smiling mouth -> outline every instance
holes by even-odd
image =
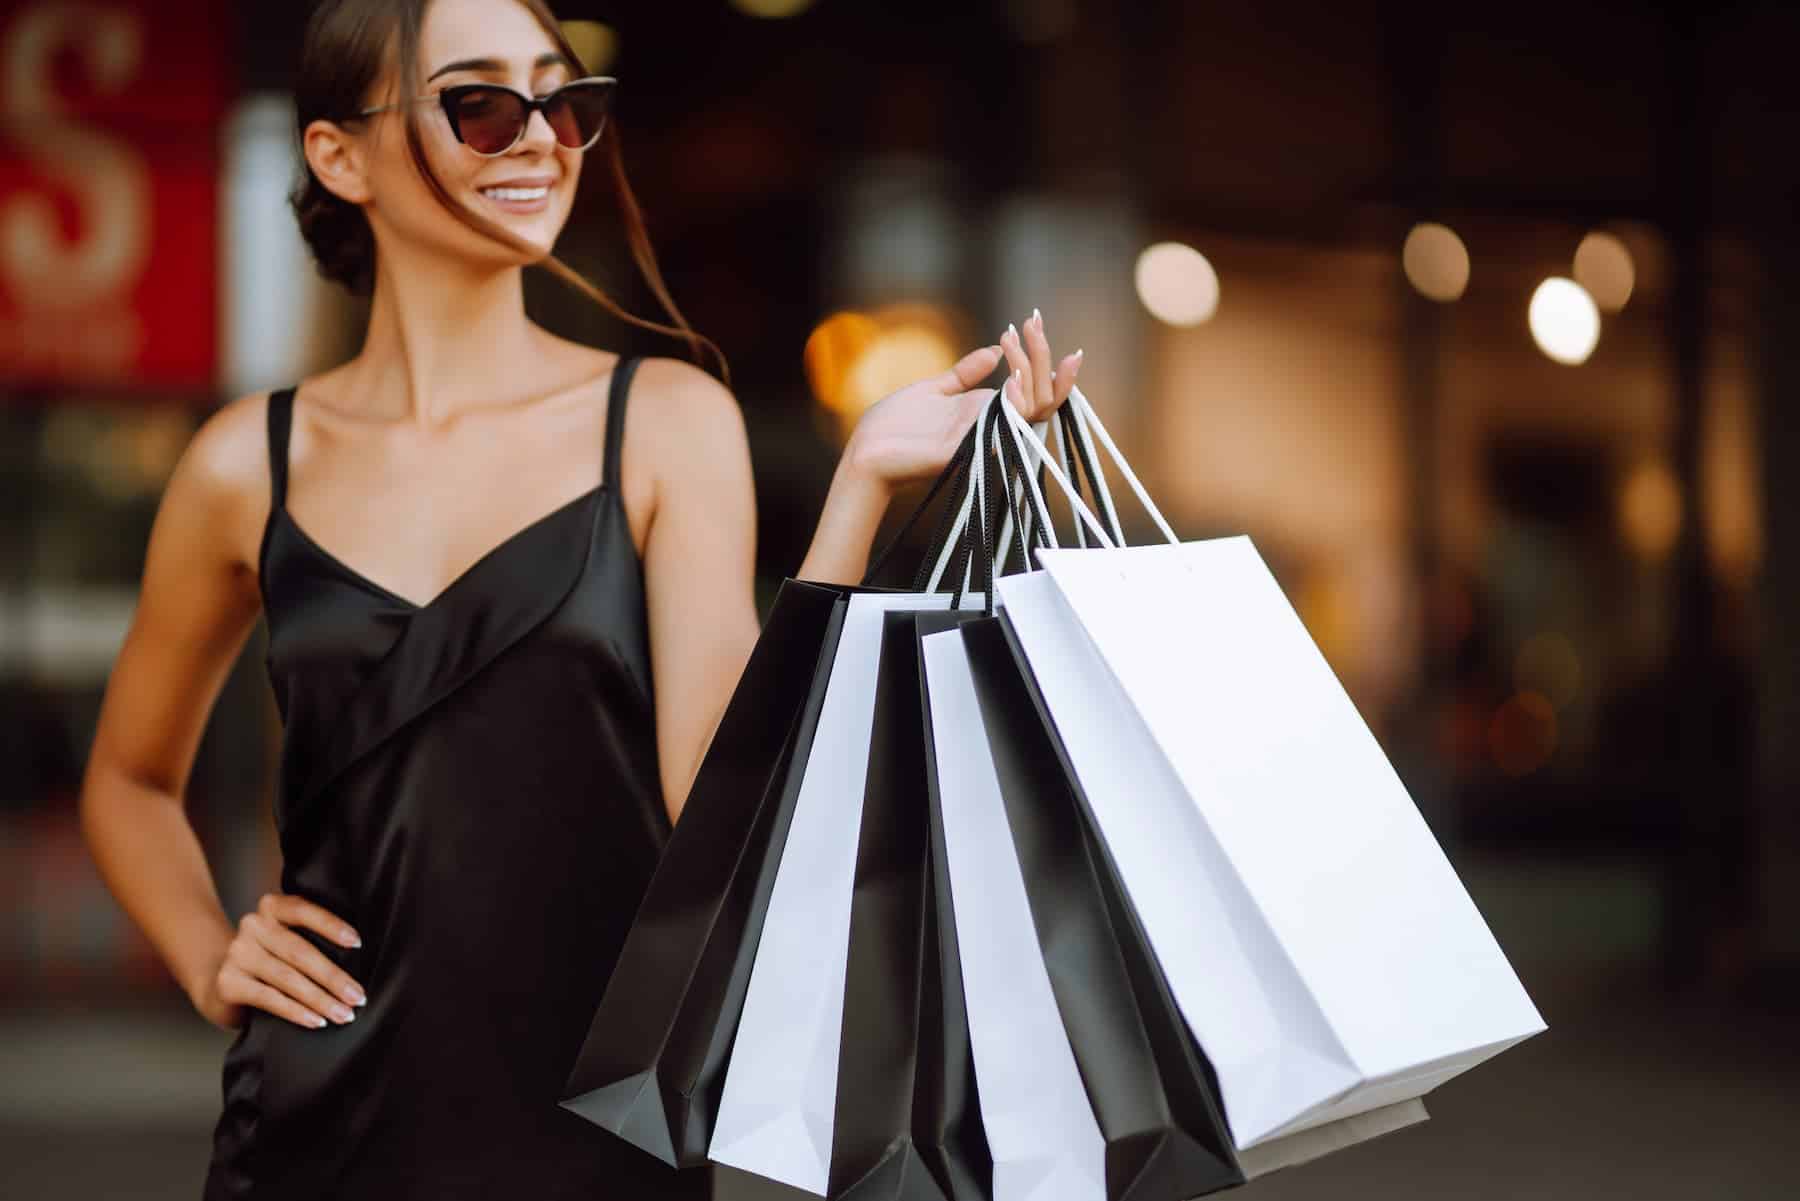
[[[546,198],[550,191],[548,185],[533,187],[493,187],[480,189],[481,194],[493,200],[515,203],[528,203]]]

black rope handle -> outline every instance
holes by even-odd
[[[1069,464],[1071,491],[1079,498],[1084,492],[1083,478],[1085,475],[1085,490],[1093,502],[1091,508],[1099,522],[1123,546],[1122,529],[1118,528],[1109,515],[1109,510],[1100,498],[1103,485],[1096,462],[1090,453],[1089,443],[1078,435],[1076,420],[1066,400],[1058,413],[1065,442],[1075,450]]]
[[[993,422],[1004,419],[994,406],[1004,402],[998,393],[977,419],[976,430],[981,442],[976,451],[981,457],[982,485],[973,505],[971,522],[963,531],[951,569],[955,574],[955,584],[951,602],[951,608],[960,608],[965,591],[965,575],[970,586],[980,590],[984,596],[984,612],[991,615],[993,611],[994,550],[992,532],[998,523],[1000,494],[997,488],[1004,486],[1000,464],[989,470],[988,463],[995,462],[986,444],[988,434],[993,428]]]
[[[863,577],[862,586],[870,585],[945,487],[960,480],[966,480],[974,443],[974,432],[972,428],[931,486],[927,494],[877,556]],[[934,533],[933,541],[940,552],[948,531],[949,523],[954,517],[956,506],[951,505],[948,517],[941,519],[938,531]],[[922,590],[924,575],[916,579],[914,591]],[[959,486],[952,489],[951,496],[956,496],[960,490]]]
[[[985,612],[993,613],[995,581],[1005,570],[1011,550],[1003,560],[997,554],[994,542],[1003,511],[1010,513],[1018,529],[1021,570],[1033,570],[1032,547],[1051,545],[1049,516],[1030,487],[1024,453],[1004,413],[995,408],[983,412],[982,424],[997,440],[997,449],[990,452],[983,439],[984,504],[975,508],[981,522],[978,532],[973,519],[959,539],[950,569],[956,574],[952,606],[960,608],[966,571],[970,588],[983,591]]]
[[[1019,432],[1008,423],[1000,445],[1000,452],[1006,459],[1006,484],[1015,522],[1020,532],[1019,546],[1021,571],[1034,570],[1036,565],[1032,555],[1034,549],[1052,546],[1051,525],[1047,510],[1040,503],[1043,486],[1041,479],[1036,492],[1030,486],[1030,469],[1026,464]],[[1041,478],[1042,459],[1037,464]],[[1004,562],[999,565],[1004,575]]]

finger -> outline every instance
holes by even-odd
[[[1037,421],[1048,415],[1052,408],[1051,350],[1045,333],[1042,314],[1034,308],[1032,315],[1025,323],[1023,336],[1030,366],[1029,374],[1031,406],[1030,411],[1020,410],[1028,421]]]
[[[1053,380],[1053,405],[1059,407],[1067,400],[1075,385],[1077,376],[1083,359],[1084,351],[1079,349],[1063,359],[1056,369]]]
[[[997,344],[977,349],[966,355],[941,376],[938,382],[942,390],[947,394],[961,393],[976,386],[990,374],[1003,356],[1002,348]]]
[[[252,978],[244,977],[233,986],[234,1003],[255,1007],[306,1028],[318,1029],[329,1025],[327,1019],[272,987]]]
[[[361,946],[361,938],[350,925],[315,903],[293,894],[273,893],[265,895],[259,908],[265,915],[285,925],[306,927],[344,946],[353,948]]]
[[[353,1006],[360,1006],[366,1002],[366,996],[360,986],[351,976],[336,965],[308,940],[283,925],[258,925],[254,932],[258,942],[274,955],[297,969],[337,998]]]
[[[1028,410],[1024,399],[1025,391],[1025,384],[1023,372],[1016,369],[1013,374],[1008,378],[1003,386],[1008,400],[1016,411],[1024,416]]]
[[[1000,341],[1005,353],[1009,370],[1021,376],[1021,388],[1019,396],[1008,394],[1014,406],[1024,412],[1019,397],[1030,393],[1032,373],[1030,358],[1017,328],[1010,324]]]
[[[354,1011],[347,1005],[335,999],[293,965],[282,958],[265,943],[250,944],[236,960],[235,966],[250,977],[273,987],[315,1013],[323,1014],[342,1024],[354,1021]]]

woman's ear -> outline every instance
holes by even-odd
[[[326,189],[347,202],[359,205],[368,204],[370,193],[365,167],[362,143],[333,121],[317,120],[306,126],[303,137],[303,151],[308,166]]]

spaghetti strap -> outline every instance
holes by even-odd
[[[603,465],[603,485],[617,496],[619,491],[618,482],[622,448],[626,403],[632,380],[642,358],[635,356],[621,359],[614,367],[609,392]]]
[[[271,490],[271,512],[284,508],[288,466],[288,449],[295,389],[291,387],[272,392],[268,398],[267,421]]]

